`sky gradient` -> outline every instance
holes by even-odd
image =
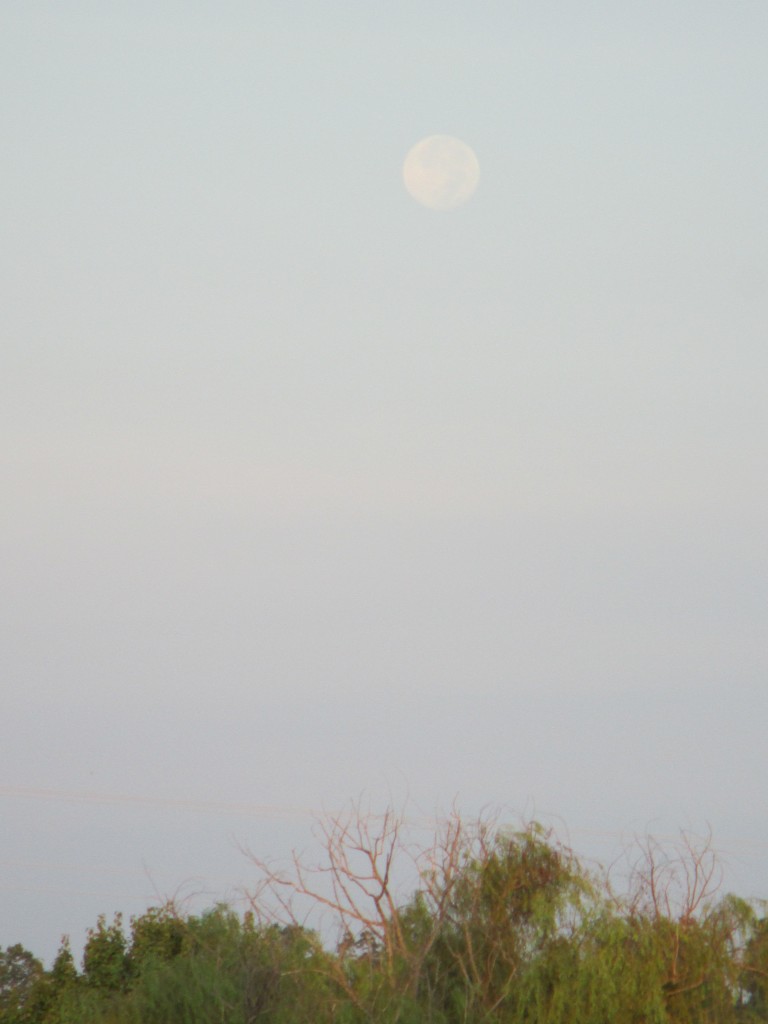
[[[306,837],[310,815],[364,793],[377,806],[392,798],[430,815],[456,801],[470,814],[487,805],[567,825],[576,848],[602,858],[622,833],[712,827],[740,895],[766,897],[767,523],[768,9],[763,2],[395,3],[110,2],[5,0],[0,11],[0,274],[0,588],[2,643],[0,946],[19,941],[49,959],[66,931],[76,947],[99,912],[135,912],[184,886],[217,899],[249,884],[241,844],[278,858]],[[475,149],[482,173],[476,195],[459,210],[438,213],[418,206],[402,187],[401,163],[414,142],[429,134],[454,134]]]

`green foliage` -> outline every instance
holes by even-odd
[[[245,1024],[259,1020],[285,1021],[317,1018],[321,1000],[307,997],[312,990],[310,962],[315,955],[323,955],[315,936],[299,928],[255,927],[251,917],[240,918],[225,906],[219,906],[199,917],[183,920],[184,932],[181,945],[172,956],[146,958],[134,984],[130,1000],[130,1009],[136,1020],[146,1024],[175,1024],[178,1020],[191,1024]]]
[[[121,914],[117,914],[111,924],[107,924],[104,914],[99,917],[95,928],[89,930],[83,956],[83,971],[86,983],[91,987],[111,991],[121,990],[126,984],[129,972],[126,938],[123,931]]]
[[[550,836],[536,826],[512,834],[480,835],[475,850],[469,851],[447,901],[443,921],[425,965],[425,981],[433,1005],[437,1004],[448,1019],[505,1019],[517,1011],[522,1000],[540,999],[541,994],[532,981],[537,975],[541,986],[550,987],[555,960],[567,961],[567,936],[577,927],[591,895],[591,882],[566,849],[550,841]]]
[[[142,916],[132,918],[130,923],[131,929],[130,949],[127,956],[129,969],[132,975],[138,974],[150,964],[157,962],[168,962],[181,954],[184,949],[187,925],[170,902],[161,907],[148,909]]]
[[[78,976],[71,950],[68,936],[64,936],[54,961],[50,976],[50,980],[56,990],[61,991],[68,989],[77,984]]]
[[[740,991],[740,1006],[743,1021],[768,1021],[768,917],[764,916],[758,919],[755,917],[746,942],[741,973],[739,977]]]
[[[0,1020],[9,1024],[22,1024],[29,1019],[30,1004],[33,1000],[33,995],[43,976],[42,963],[19,943],[0,951]]]
[[[332,951],[288,911],[283,922],[269,922],[264,902],[252,901],[259,918],[219,905],[198,916],[182,914],[170,903],[131,919],[128,939],[118,914],[110,924],[103,915],[88,932],[79,976],[66,938],[49,972],[20,945],[0,951],[0,1024],[347,1024],[755,1024],[768,1021],[768,918],[732,895],[719,899],[698,880],[712,876],[690,843],[685,848],[692,860],[678,911],[655,863],[638,874],[639,888],[618,898],[605,879],[586,870],[573,853],[536,825],[512,833],[481,825],[469,829],[454,820],[424,858],[420,885],[410,899],[397,903],[389,886],[397,831],[388,817],[384,843],[371,826],[351,829],[347,820],[330,836],[334,858],[331,878],[346,902],[318,895],[319,904],[343,909],[343,938]],[[298,893],[313,895],[300,870]],[[362,857],[354,860],[346,855],[345,842]]]

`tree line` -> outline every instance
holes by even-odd
[[[764,905],[719,892],[719,864],[708,839],[697,843],[685,835],[673,848],[649,839],[642,842],[620,887],[607,872],[589,866],[550,831],[533,822],[512,830],[490,817],[467,823],[455,812],[437,825],[423,844],[413,842],[402,818],[391,811],[377,817],[355,808],[317,823],[323,856],[310,864],[296,854],[286,868],[277,868],[251,855],[258,877],[244,913],[220,904],[198,915],[186,913],[171,900],[132,919],[100,917],[88,932],[79,966],[65,937],[49,971],[20,944],[0,949],[0,1024],[474,1024],[746,1024],[768,1020],[768,920]],[[405,877],[415,880],[406,898],[397,897]]]

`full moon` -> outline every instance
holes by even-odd
[[[414,199],[426,206],[436,210],[450,210],[466,202],[475,192],[480,174],[478,161],[472,149],[459,139],[444,135],[432,135],[418,142],[408,153],[403,164],[403,179],[406,189]]]

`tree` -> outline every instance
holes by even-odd
[[[277,870],[254,858],[261,872],[245,916],[221,904],[197,916],[182,916],[171,902],[132,919],[128,941],[118,914],[110,924],[102,915],[89,932],[79,976],[65,938],[50,973],[19,945],[0,952],[0,1024],[287,1024],[310,1019],[316,1024],[764,1024],[768,1021],[768,920],[764,909],[718,891],[719,868],[708,836],[700,843],[685,835],[677,845],[646,838],[631,863],[629,882],[619,892],[603,870],[589,869],[553,833],[534,823],[510,830],[490,816],[465,823],[455,811],[435,824],[425,842],[413,842],[415,826],[392,811],[372,816],[353,804],[348,811],[317,823],[323,853],[316,862],[295,854],[286,870]],[[334,943],[327,928],[324,941],[307,925],[323,912],[336,927]]]
[[[77,984],[78,976],[70,946],[69,936],[64,935],[51,970],[51,980],[56,989],[64,990]]]
[[[161,906],[149,908],[142,916],[130,918],[131,934],[130,946],[127,956],[131,975],[137,974],[151,962],[166,962],[175,958],[183,952],[188,931],[188,926],[171,900]]]
[[[126,938],[122,926],[122,915],[116,914],[111,924],[107,924],[105,915],[99,916],[96,927],[88,930],[88,935],[83,954],[83,973],[88,986],[108,990],[119,990],[125,987],[129,972]]]
[[[390,810],[380,816],[366,815],[357,804],[344,814],[332,816],[317,824],[325,859],[311,866],[295,853],[289,869],[281,872],[255,857],[261,879],[250,900],[258,918],[286,924],[299,922],[308,905],[333,914],[339,937],[335,955],[327,959],[323,968],[348,1011],[364,1019],[401,1019],[413,1014],[421,1020],[472,1020],[475,1014],[489,1020],[502,1004],[509,1004],[525,967],[548,946],[567,934],[579,917],[581,902],[592,890],[571,851],[554,841],[550,833],[533,824],[509,835],[490,816],[467,825],[455,811],[436,825],[431,841],[421,846],[407,842],[405,820]],[[411,874],[419,885],[409,901],[399,900],[397,882]]]
[[[321,863],[308,864],[294,852],[289,869],[279,870],[250,854],[260,873],[259,883],[249,899],[257,920],[282,926],[301,926],[310,913],[320,911],[330,915],[336,928],[336,954],[315,957],[315,967],[336,994],[337,1014],[342,1011],[366,1020],[402,1012],[417,1000],[423,961],[438,932],[441,899],[403,907],[398,897],[398,883],[410,876],[416,881],[428,872],[448,885],[459,864],[462,825],[457,815],[450,818],[430,846],[416,847],[405,841],[405,820],[390,808],[382,815],[367,814],[359,804],[351,804],[347,811],[318,821],[315,828],[322,850]]]
[[[749,1021],[768,1021],[768,917],[753,915],[752,926],[745,945],[740,978],[740,990],[741,994],[740,1005],[742,1019]]]
[[[43,968],[40,961],[19,943],[0,951],[0,1020],[5,1021],[21,1020],[25,1007],[35,987],[43,976]]]
[[[431,882],[433,906],[443,899],[440,928],[426,965],[431,993],[440,993],[439,1003],[450,1019],[510,1019],[550,993],[553,978],[559,979],[572,959],[573,939],[583,925],[584,916],[594,894],[592,883],[569,849],[555,840],[552,833],[533,823],[512,833],[499,829],[495,822],[481,822],[465,835],[462,854],[448,892]]]

